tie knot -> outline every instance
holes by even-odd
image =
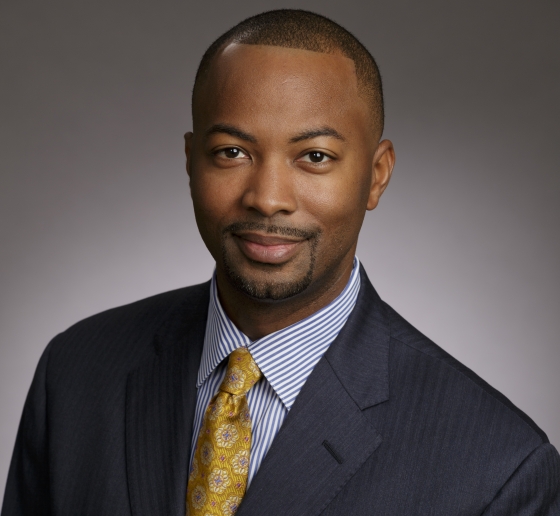
[[[262,374],[250,353],[246,347],[239,347],[230,354],[226,374],[219,389],[234,395],[245,395],[262,376]]]

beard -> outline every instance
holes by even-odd
[[[307,289],[311,283],[314,275],[318,241],[321,233],[321,229],[302,229],[289,226],[266,225],[262,223],[244,222],[237,222],[226,227],[223,231],[221,251],[225,274],[232,285],[238,290],[255,299],[276,301],[286,299],[298,295]],[[254,278],[244,273],[241,266],[234,258],[226,242],[231,238],[231,234],[240,231],[250,231],[255,230],[278,235],[295,237],[307,240],[309,253],[307,263],[302,265],[293,273],[291,278],[280,280],[274,278],[275,272],[279,272],[287,264],[268,264],[252,262],[271,276],[263,280]]]

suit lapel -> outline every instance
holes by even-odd
[[[240,507],[239,516],[258,515],[277,516],[289,514],[302,514],[313,516],[320,513],[355,472],[380,444],[381,438],[369,424],[355,403],[351,400],[326,360],[322,359],[316,367],[298,398],[255,477]]]
[[[389,330],[384,313],[383,305],[362,268],[360,293],[355,308],[343,329],[307,380],[244,498],[237,516],[301,514],[312,516],[321,513],[330,502],[381,443],[382,438],[364,415],[363,410],[387,400],[389,396],[388,373]]]
[[[207,310],[209,286],[199,286],[200,292],[196,299],[190,298],[174,311],[159,331],[154,340],[153,355],[128,376],[126,406],[126,443],[127,471],[132,515],[137,516],[151,516],[158,514],[184,516],[188,463],[192,433],[192,426],[196,401],[196,380],[203,344]]]

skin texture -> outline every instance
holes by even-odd
[[[225,311],[239,329],[254,340],[290,325],[310,315],[332,301],[342,290],[348,281],[365,212],[375,208],[390,179],[395,159],[393,147],[389,140],[379,141],[379,130],[373,126],[367,104],[359,95],[353,61],[340,54],[326,54],[297,49],[270,46],[230,44],[215,59],[197,91],[193,105],[193,132],[185,135],[187,169],[198,228],[205,243],[215,260],[219,295]]]

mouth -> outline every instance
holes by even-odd
[[[243,254],[252,261],[260,263],[278,265],[286,262],[294,256],[307,239],[303,238],[293,238],[272,234],[264,234],[257,232],[244,231],[232,233],[233,238]]]

